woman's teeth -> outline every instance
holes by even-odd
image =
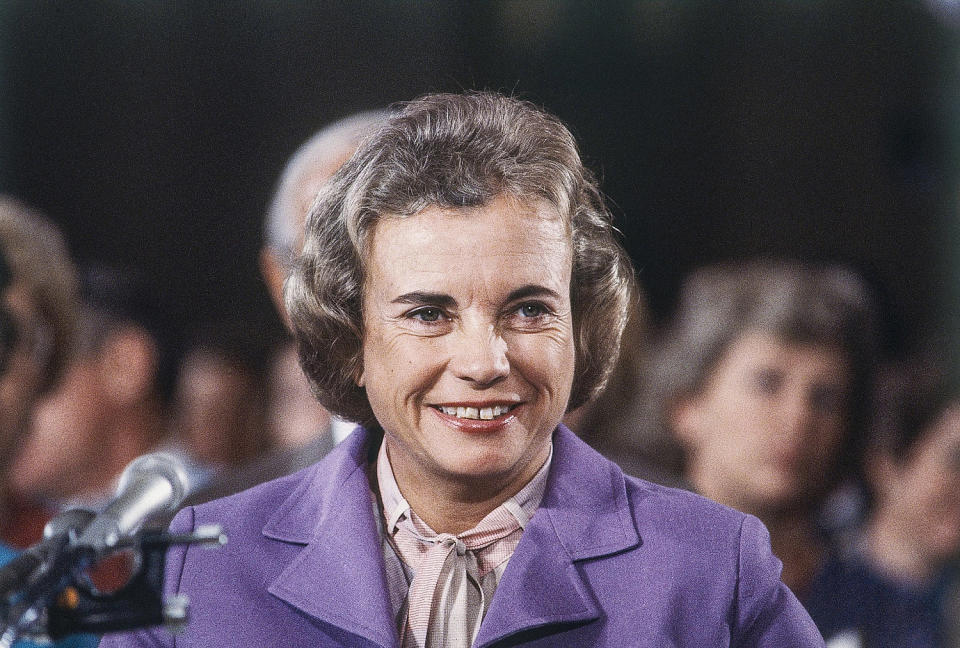
[[[456,407],[438,406],[438,409],[445,414],[459,418],[487,420],[491,420],[508,412],[512,406],[498,406],[477,408],[475,407]]]

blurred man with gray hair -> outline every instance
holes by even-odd
[[[324,127],[309,138],[289,159],[277,183],[264,223],[264,245],[260,254],[260,268],[278,312],[285,322],[289,324],[283,297],[283,285],[292,259],[300,252],[306,218],[320,188],[351,156],[364,136],[379,125],[387,116],[386,111],[366,111],[347,116]]]
[[[284,305],[283,286],[293,260],[300,252],[307,215],[319,190],[351,156],[363,138],[378,127],[387,115],[387,111],[368,111],[350,115],[325,126],[313,135],[291,156],[279,178],[266,214],[264,226],[264,244],[260,254],[260,269],[278,313],[289,329],[289,319]],[[235,473],[196,496],[197,500],[213,499],[305,467],[317,461],[353,429],[353,424],[332,417],[314,398],[297,361],[295,347],[292,340],[276,350],[271,362],[268,399],[267,428],[277,452]]]

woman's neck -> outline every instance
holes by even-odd
[[[436,533],[447,533],[458,535],[475,527],[492,511],[519,492],[537,473],[542,468],[550,453],[550,445],[546,446],[541,456],[536,457],[515,473],[502,479],[492,479],[488,475],[466,480],[459,476],[427,475],[422,472],[405,470],[403,464],[395,461],[388,444],[387,448],[394,477],[401,492],[413,511]]]
[[[413,492],[410,497],[406,498],[412,510],[437,533],[447,533],[459,535],[475,527],[491,512],[507,500],[509,496],[480,501],[458,500],[448,497],[429,497],[438,493],[428,493],[426,497],[420,497],[425,493]]]

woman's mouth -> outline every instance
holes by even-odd
[[[498,405],[478,407],[472,406],[448,406],[436,405],[434,408],[446,415],[460,419],[477,420],[493,420],[510,412],[517,405]]]

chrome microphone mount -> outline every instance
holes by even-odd
[[[3,628],[0,638],[0,648],[8,648],[18,639],[24,637],[47,637],[54,639],[77,633],[105,633],[161,625],[173,632],[181,631],[187,622],[189,602],[182,596],[163,597],[163,583],[166,552],[172,545],[197,544],[219,547],[226,543],[226,536],[218,525],[197,528],[192,534],[173,534],[152,530],[143,530],[120,539],[106,551],[78,542],[76,531],[64,533],[43,542],[43,557],[32,572],[1,594],[0,611]],[[101,592],[92,583],[88,572],[98,561],[125,551],[132,556],[135,569],[125,584],[111,592]]]

